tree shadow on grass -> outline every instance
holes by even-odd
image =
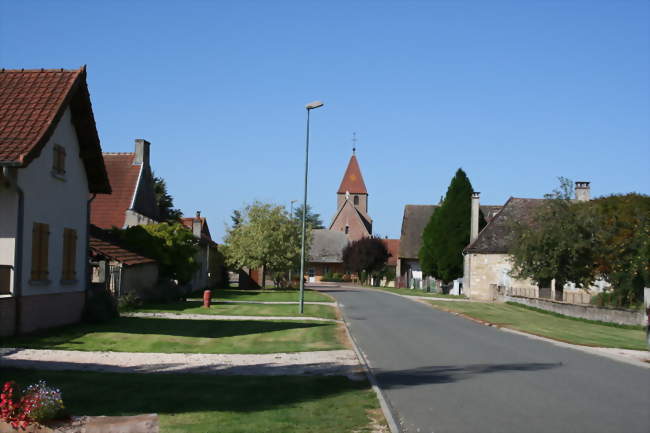
[[[392,389],[410,387],[422,385],[445,383],[450,383],[470,379],[478,375],[494,373],[515,372],[530,372],[555,368],[560,367],[563,363],[506,363],[502,364],[486,364],[452,365],[433,366],[408,370],[388,371],[377,370],[374,374],[383,389]]]
[[[353,381],[341,376],[227,376],[196,374],[162,374],[106,373],[75,371],[28,370],[4,367],[0,372],[0,381],[13,380],[23,386],[44,379],[51,385],[61,389],[67,410],[76,415],[130,415],[144,413],[173,414],[212,411],[256,412],[278,408],[284,409],[296,404],[343,394],[352,391],[368,391],[368,381]]]
[[[147,335],[158,335],[203,338],[218,338],[239,336],[297,329],[305,329],[336,325],[329,323],[308,323],[296,321],[257,321],[235,320],[231,321],[166,319],[129,317],[121,317],[106,323],[70,325],[26,336],[0,339],[0,346],[9,347],[21,347],[44,348],[66,343],[92,333],[113,333]]]

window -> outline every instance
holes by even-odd
[[[354,201],[354,205],[357,206],[359,205],[359,196],[355,195],[353,201]]]
[[[49,275],[48,268],[49,238],[49,225],[47,224],[34,222],[33,226],[32,239],[32,257],[31,280],[34,281],[47,281]]]
[[[55,145],[53,151],[54,152],[53,159],[53,173],[57,175],[65,175],[65,159],[66,153],[64,148],[59,145]]]
[[[65,228],[63,235],[63,258],[62,262],[63,266],[61,279],[65,281],[71,281],[76,279],[76,271],[75,267],[76,261],[76,245],[77,237],[76,230],[67,228]]]
[[[308,276],[310,277],[314,277],[315,275],[315,269],[313,268],[309,268],[308,271]]]
[[[347,224],[345,227],[345,234],[348,234],[349,232],[349,227]]]

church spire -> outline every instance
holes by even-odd
[[[356,156],[354,152],[357,149],[353,149],[353,153],[350,159],[344,175],[337,193],[340,194],[344,194],[347,192],[351,194],[368,194],[361,172]]]

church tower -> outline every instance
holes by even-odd
[[[368,194],[355,153],[355,149],[353,149],[353,154],[350,159],[337,193],[337,212],[330,226],[330,230],[342,231],[347,235],[349,240],[357,240],[363,237],[370,237],[372,234],[372,220],[368,214]]]

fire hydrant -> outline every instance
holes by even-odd
[[[203,299],[203,306],[207,308],[210,308],[211,302],[211,290],[204,290]]]

